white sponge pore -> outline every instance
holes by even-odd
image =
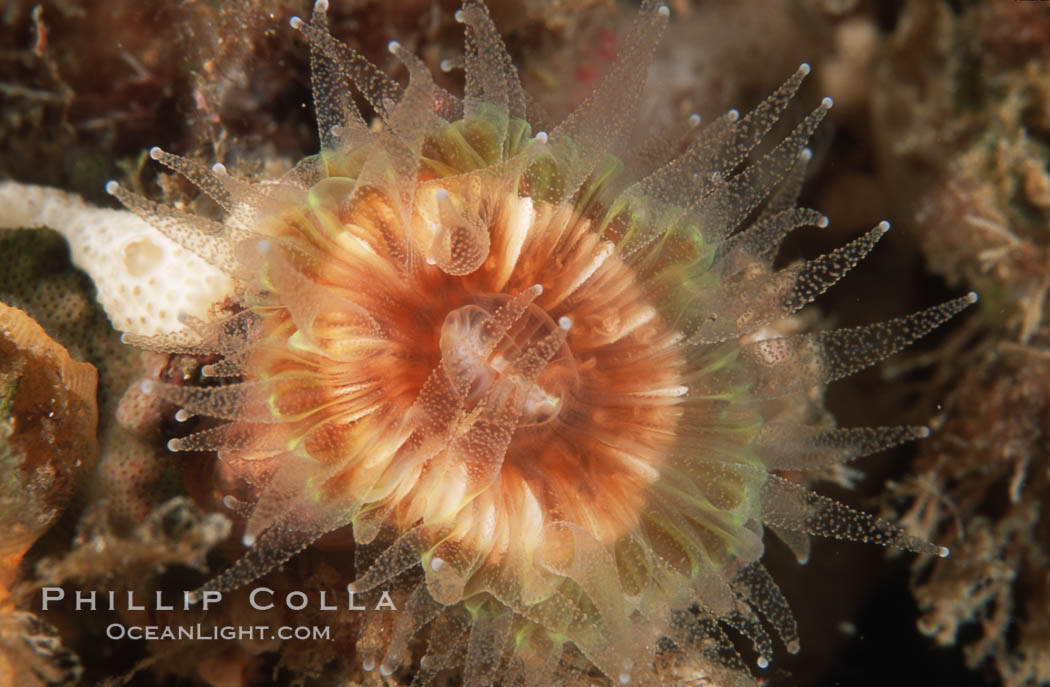
[[[61,233],[70,245],[73,262],[91,277],[96,287],[98,300],[116,329],[144,336],[167,334],[186,328],[178,319],[181,312],[206,321],[212,306],[235,294],[235,283],[229,276],[172,241],[131,212],[98,208],[85,203],[80,197],[57,189],[0,181],[0,228],[47,226]]]

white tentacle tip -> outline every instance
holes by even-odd
[[[245,533],[242,538],[242,543],[245,547],[249,548],[253,546],[256,540],[255,536],[249,533]]]
[[[879,231],[880,235],[884,234],[890,230],[891,224],[887,221],[883,220],[876,225],[875,229]]]
[[[314,12],[325,13],[329,8],[329,0],[317,0],[314,5]]]
[[[174,438],[166,441],[166,447],[169,452],[179,452],[180,448],[179,440]]]
[[[833,99],[830,97],[824,97],[821,103],[821,107],[826,110],[830,110],[833,107],[834,103]]]
[[[918,439],[923,439],[927,438],[931,435],[931,431],[929,427],[924,426],[919,428],[916,433]]]
[[[401,48],[402,47],[400,41],[392,40],[387,43],[387,48],[390,53],[396,55]]]
[[[301,30],[305,23],[299,16],[293,16],[289,19],[289,23],[292,28],[297,30]]]
[[[670,8],[666,5],[662,5],[657,8],[657,14],[661,17],[666,18],[670,16]]]
[[[979,301],[979,297],[976,291],[972,291],[967,294],[966,298],[968,303],[973,304]]]
[[[104,187],[107,194],[112,195],[116,195],[119,189],[119,184],[115,181],[111,180],[107,181]]]
[[[455,12],[453,16],[456,22],[460,23],[464,23],[466,20],[466,13],[461,9]]]
[[[150,157],[154,160],[159,160],[164,156],[164,151],[159,147],[155,146],[150,149],[149,153]]]
[[[766,669],[770,664],[770,660],[763,656],[759,656],[756,662],[760,669]]]
[[[223,176],[228,176],[228,171],[226,167],[222,163],[216,162],[211,167],[212,172],[218,175]]]
[[[808,62],[804,62],[800,64],[800,65],[797,71],[803,76],[808,75],[811,71],[811,67]]]
[[[950,554],[950,548],[941,546],[938,550],[938,556],[942,558],[947,558]]]
[[[688,122],[690,126],[694,128],[700,125],[702,120],[701,116],[697,113],[692,113],[688,118]]]
[[[567,316],[561,316],[558,320],[558,326],[563,330],[567,332],[572,328],[573,323],[571,319]]]

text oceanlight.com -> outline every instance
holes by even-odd
[[[236,626],[231,625],[217,626],[200,624],[171,627],[155,625],[126,625],[119,623],[112,623],[106,627],[106,637],[112,640],[204,640],[250,640],[263,641],[276,639],[287,640],[331,641],[330,628],[326,626],[282,626],[274,627],[266,625]]]
[[[283,640],[332,641],[329,627],[321,625],[223,625],[183,618],[181,623],[173,616],[157,615],[149,619],[157,624],[135,624],[132,619],[145,619],[142,615],[131,614],[120,619],[132,622],[113,622],[106,625],[105,635],[109,640],[158,641],[194,640],[199,641],[217,640],[262,641]],[[116,612],[118,617],[128,612],[154,612],[199,610],[205,612],[223,603],[223,593],[214,590],[168,594],[158,591],[152,594],[131,591],[67,590],[61,587],[42,587],[40,602],[42,612],[60,608],[75,612]],[[331,590],[279,591],[260,585],[247,592],[249,605],[257,611],[286,610],[337,613],[371,611],[397,611],[389,592],[376,590],[358,595],[349,588],[344,593]],[[174,621],[164,625],[164,620]]]

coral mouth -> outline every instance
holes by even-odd
[[[474,296],[474,304],[462,306],[448,313],[442,326],[439,346],[443,354],[443,364],[455,367],[474,368],[470,375],[474,380],[466,391],[465,405],[468,413],[479,404],[494,386],[505,380],[528,350],[559,328],[569,331],[572,322],[566,315],[558,325],[539,307],[531,302],[519,319],[499,341],[493,351],[478,350],[476,330],[485,327],[501,306],[512,299],[503,293]],[[518,429],[541,426],[554,420],[579,387],[579,379],[572,353],[566,340],[534,379],[523,381],[521,415],[518,422]]]

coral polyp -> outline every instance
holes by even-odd
[[[627,146],[650,57],[670,12],[647,0],[606,80],[566,121],[548,132],[534,130],[518,76],[483,3],[467,0],[457,17],[466,29],[464,98],[439,89],[422,62],[395,42],[389,48],[410,74],[403,87],[329,34],[322,0],[309,21],[291,20],[310,44],[314,94],[322,149],[275,182],[252,184],[155,148],[151,157],[184,175],[228,211],[223,223],[153,204],[111,183],[108,190],[163,234],[226,274],[235,286],[209,319],[183,314],[184,328],[166,334],[130,327],[127,341],[161,351],[221,356],[202,370],[215,379],[200,387],[152,383],[143,389],[207,419],[194,433],[168,442],[172,451],[216,451],[226,470],[246,484],[225,502],[245,516],[246,555],[204,588],[230,590],[268,573],[329,532],[351,527],[355,547],[379,551],[350,585],[362,593],[385,584],[410,584],[408,603],[391,627],[361,632],[360,663],[390,675],[419,629],[431,624],[431,643],[415,678],[424,684],[443,669],[463,663],[466,684],[557,682],[563,657],[580,656],[614,682],[658,683],[655,657],[696,651],[732,668],[744,668],[723,626],[751,639],[762,667],[774,657],[770,627],[791,653],[801,644],[787,602],[760,562],[767,526],[804,557],[807,534],[820,534],[942,555],[947,551],[791,482],[777,471],[819,470],[926,434],[922,426],[842,429],[794,424],[782,401],[875,363],[944,322],[974,300],[973,294],[887,323],[835,331],[777,337],[775,326],[829,288],[876,245],[887,223],[826,256],[776,269],[773,262],[781,240],[795,227],[828,223],[818,212],[794,207],[810,154],[805,145],[832,103],[826,99],[779,143],[757,152],[810,70],[804,64],[756,110],[664,133],[634,150]],[[352,102],[351,83],[379,115],[372,125]]]

